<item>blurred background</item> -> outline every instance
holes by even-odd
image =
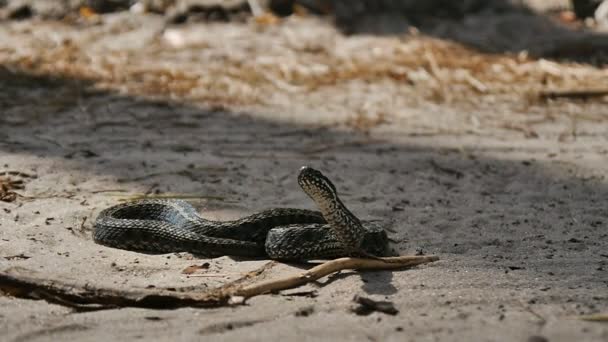
[[[506,0],[352,1],[274,0],[270,1],[118,0],[0,0],[0,64],[8,70],[91,81],[96,88],[127,94],[174,99],[207,106],[219,105],[266,113],[274,112],[280,119],[337,123],[363,130],[392,121],[408,120],[408,127],[421,131],[448,130],[462,132],[488,127],[519,130],[530,136],[539,134],[529,125],[542,126],[545,117],[560,122],[560,115],[543,114],[530,120],[529,106],[558,98],[563,99],[603,101],[606,88],[606,64],[608,47],[608,3],[593,0],[511,1]],[[455,113],[432,119],[412,109],[432,110],[432,104],[448,105]],[[465,111],[491,109],[481,114],[458,114],[458,108]],[[598,119],[597,109],[590,107],[587,116]],[[501,111],[512,112],[506,122]]]

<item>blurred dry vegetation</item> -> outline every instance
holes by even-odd
[[[0,64],[11,71],[91,81],[97,89],[109,89],[122,93],[240,110],[259,111],[280,119],[350,126],[363,131],[392,122],[403,122],[416,134],[484,134],[484,128],[515,130],[530,138],[538,137],[545,123],[564,122],[564,129],[558,139],[566,139],[572,134],[602,134],[593,126],[608,119],[605,109],[608,84],[608,70],[602,66],[602,46],[608,46],[603,35],[570,28],[559,20],[529,12],[522,14],[480,14],[476,17],[441,22],[432,27],[408,25],[407,32],[392,35],[376,34],[346,35],[331,18],[314,15],[303,7],[296,7],[292,15],[283,18],[267,12],[242,21],[198,22],[178,25],[157,14],[124,11],[100,15],[91,10],[80,11],[77,20],[46,20],[4,21],[0,27]],[[427,115],[432,111],[441,112],[439,124],[436,116]],[[581,130],[580,122],[589,123],[589,127]]]

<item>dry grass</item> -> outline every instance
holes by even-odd
[[[528,58],[524,52],[516,56],[482,54],[457,44],[417,35],[394,38],[363,36],[345,37],[328,24],[315,18],[294,17],[274,24],[209,24],[165,29],[155,20],[117,16],[101,25],[81,28],[44,22],[33,25],[25,23],[10,23],[1,28],[0,63],[25,72],[91,80],[97,87],[127,93],[202,104],[288,113],[287,120],[321,121],[342,124],[364,131],[397,120],[404,120],[420,129],[449,130],[473,132],[487,126],[520,130],[530,137],[537,135],[529,125],[557,120],[539,107],[560,110],[561,104],[543,103],[538,95],[547,91],[593,89],[604,85],[608,71],[585,65],[559,63]],[[441,116],[442,123],[432,122],[409,109],[428,106],[428,102],[455,109],[453,113]],[[594,117],[606,120],[599,111]],[[603,103],[606,98],[597,98],[595,103]]]

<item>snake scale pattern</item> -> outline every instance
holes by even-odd
[[[388,237],[384,230],[372,222],[362,222],[348,210],[340,199],[332,182],[319,171],[304,166],[297,177],[299,185],[317,205],[319,211],[288,208],[278,208],[262,211],[234,221],[213,221],[202,218],[190,204],[182,200],[148,199],[117,205],[101,211],[95,222],[93,238],[96,243],[111,247],[141,252],[154,253],[187,252],[205,256],[228,255],[250,257],[265,257],[281,260],[302,260],[331,258],[360,255],[385,256],[388,252]]]

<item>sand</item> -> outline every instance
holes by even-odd
[[[441,261],[402,271],[344,272],[294,290],[252,298],[243,306],[165,310],[131,308],[85,311],[46,301],[0,296],[0,336],[7,341],[77,340],[81,341],[150,339],[164,341],[217,340],[528,341],[607,341],[608,324],[580,320],[580,315],[608,313],[608,183],[608,126],[603,99],[586,103],[568,101],[522,107],[515,101],[499,97],[495,106],[485,100],[479,107],[456,96],[451,102],[421,96],[414,105],[400,102],[395,79],[371,84],[358,78],[322,88],[294,92],[294,102],[256,101],[236,103],[163,96],[146,97],[139,91],[114,87],[114,83],[66,75],[32,76],[33,68],[3,59],[9,70],[0,72],[0,170],[23,172],[34,177],[9,176],[25,183],[13,202],[0,202],[0,271],[70,284],[121,290],[155,288],[210,290],[268,264],[269,260],[241,260],[227,256],[205,260],[186,253],[151,255],[113,249],[95,244],[91,239],[92,223],[101,210],[133,194],[177,194],[194,196],[189,201],[205,216],[225,220],[275,206],[313,208],[313,204],[297,186],[296,175],[302,165],[317,167],[333,179],[346,205],[361,218],[380,220],[388,231],[396,251],[402,254],[437,254]],[[395,96],[395,102],[370,105],[389,109],[381,121],[355,121],[350,113],[360,98],[371,95]],[[355,294],[393,302],[399,313],[359,315],[353,312]],[[508,123],[510,112],[518,121],[531,115],[552,116],[533,128],[534,134],[495,123],[498,116]],[[255,280],[270,279],[298,272],[307,265],[277,263]],[[3,42],[4,55],[41,42],[29,40]],[[322,92],[326,98],[351,100],[329,104],[314,116]],[[389,38],[364,37],[365,44],[394,44]],[[23,26],[5,25],[1,34],[6,37],[20,30]],[[209,264],[192,276],[182,273],[188,266]],[[59,27],[57,35],[79,33]],[[313,19],[297,25],[319,25]],[[57,56],[57,63],[71,63]]]

